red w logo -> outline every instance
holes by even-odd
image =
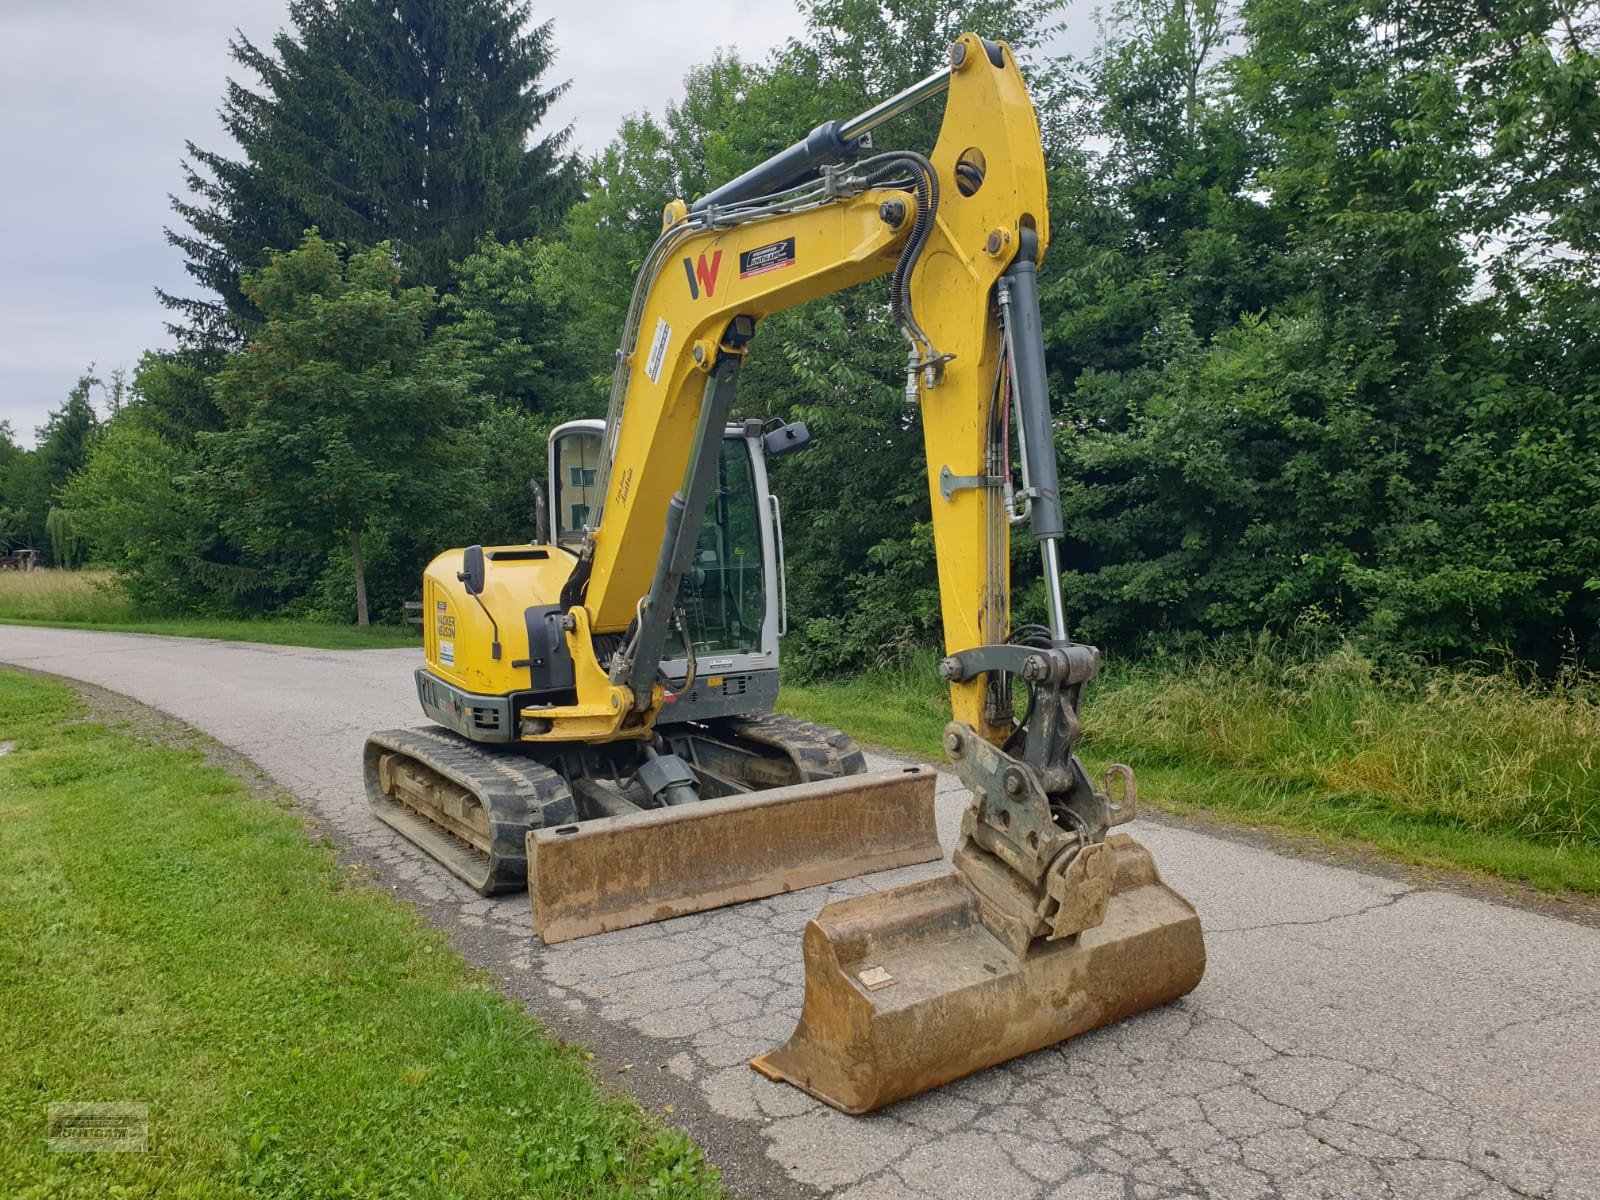
[[[720,268],[723,252],[717,249],[708,264],[705,254],[700,255],[697,264],[686,258],[682,260],[685,270],[692,299],[699,299],[702,287],[707,298],[713,295]]]

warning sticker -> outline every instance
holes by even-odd
[[[645,365],[645,372],[653,383],[659,382],[659,378],[671,338],[671,331],[665,319],[658,319],[653,341]]]
[[[438,657],[442,666],[454,666],[455,661],[453,641],[440,641],[438,647]]]
[[[796,260],[796,240],[792,236],[781,241],[769,244],[741,253],[739,263],[741,279],[792,266]]]

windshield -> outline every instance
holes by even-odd
[[[750,451],[744,439],[723,440],[716,486],[709,500],[694,560],[680,587],[679,603],[685,614],[697,655],[758,652],[765,612],[764,567],[762,553],[762,514],[756,494]]]
[[[603,433],[596,429],[576,429],[560,432],[555,443],[553,486],[554,524],[558,539],[564,543],[581,541],[584,530],[598,501],[597,478]]]

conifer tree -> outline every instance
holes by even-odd
[[[173,198],[173,209],[188,227],[167,230],[168,241],[186,254],[189,274],[211,295],[195,298],[159,293],[177,317],[173,331],[189,347],[234,346],[260,317],[240,286],[241,276],[265,266],[273,253],[295,248],[308,228],[317,227],[328,239],[353,245],[392,244],[408,283],[450,288],[450,263],[465,257],[486,232],[517,238],[540,233],[559,220],[578,192],[565,128],[534,140],[533,133],[565,86],[541,83],[553,57],[550,22],[531,26],[529,5],[513,0],[291,0],[290,24],[265,50],[240,34],[231,44],[233,59],[260,80],[257,90],[230,79],[221,108],[223,124],[243,151],[237,159],[187,143],[187,198]]]

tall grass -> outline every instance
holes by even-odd
[[[1083,756],[1092,769],[1119,760],[1136,768],[1142,797],[1174,811],[1205,812],[1233,821],[1354,840],[1412,862],[1470,868],[1552,890],[1600,892],[1600,680],[1570,674],[1555,683],[1538,683],[1511,669],[1498,673],[1375,663],[1350,644],[1304,651],[1277,641],[1217,647],[1206,653],[1113,662],[1090,687],[1084,710]],[[950,712],[930,654],[911,657],[889,673],[783,688],[784,710],[845,728],[863,740],[943,759],[938,736]]]
[[[862,742],[905,750],[943,762],[942,733],[952,714],[948,690],[940,683],[936,670],[937,657],[932,650],[918,649],[904,655],[886,667],[846,680],[783,684],[779,707],[782,711],[846,730]]]
[[[31,571],[0,571],[0,620],[56,621],[78,623],[118,622],[133,619],[131,602],[112,586],[113,572],[97,570],[74,571],[48,568]]]
[[[1147,660],[1118,668],[1086,709],[1086,752],[1110,751],[1151,766],[1210,768],[1234,783],[1249,781],[1265,811],[1289,812],[1313,799],[1351,814],[1375,808],[1415,822],[1521,837],[1558,847],[1600,843],[1600,706],[1590,680],[1533,687],[1512,677],[1440,669],[1384,670],[1347,644],[1323,655],[1300,658],[1277,646],[1230,650],[1176,661]]]
[[[420,634],[410,627],[376,626],[365,629],[310,620],[269,618],[161,617],[139,612],[129,599],[113,587],[113,572],[92,570],[73,571],[44,569],[30,572],[0,572],[0,622],[142,633],[336,649],[354,649],[419,646]]]

